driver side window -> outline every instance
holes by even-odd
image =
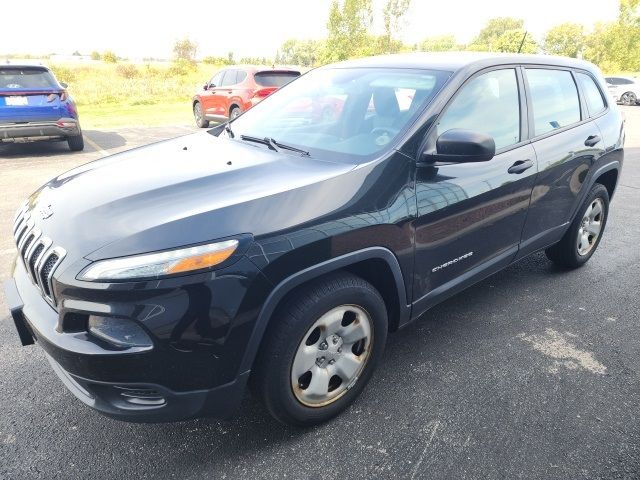
[[[486,134],[492,136],[495,142],[496,150],[518,143],[520,139],[520,107],[517,78],[515,69],[505,69],[492,71],[474,78],[463,86],[447,109],[438,120],[437,131],[438,136],[451,129],[464,129]]]
[[[220,86],[220,81],[224,72],[225,71],[221,71],[214,75],[209,82],[209,86],[211,87]]]

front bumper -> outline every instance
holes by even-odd
[[[0,123],[0,142],[9,143],[14,143],[39,140],[57,139],[80,135],[81,131],[80,126],[77,120],[72,118],[61,118],[54,121],[40,121],[13,123]]]
[[[68,288],[93,301],[70,298],[64,294],[60,297],[57,311],[46,302],[37,288],[31,283],[21,262],[17,262],[13,278],[5,283],[7,302],[22,343],[26,345],[37,342],[46,353],[55,372],[69,390],[86,405],[110,417],[133,422],[168,422],[203,416],[225,418],[233,414],[240,405],[250,371],[240,371],[239,364],[253,326],[253,311],[241,311],[242,320],[236,327],[231,320],[228,329],[209,331],[219,336],[207,340],[185,325],[184,319],[193,313],[188,304],[194,286],[183,279],[186,284],[178,288],[142,292],[139,298],[136,292],[98,292]],[[164,312],[143,324],[153,338],[154,347],[135,347],[119,350],[106,345],[82,329],[67,331],[64,320],[68,315],[78,315],[77,308],[81,307],[91,314],[100,309],[108,308],[117,314],[123,309],[139,313],[145,318],[151,318],[140,303],[154,305]],[[246,282],[249,278],[238,275],[236,270],[231,279],[220,272],[216,278],[196,285],[215,292],[212,299],[216,306],[206,310],[217,313],[232,307],[222,304],[221,297],[230,302],[233,297],[227,290],[239,291],[238,282]],[[113,299],[110,304],[96,300],[101,293]],[[121,295],[127,298],[126,304],[121,303]],[[180,332],[180,337],[175,336],[176,330]],[[134,314],[131,319],[140,320]],[[247,263],[240,261],[238,267]],[[255,277],[261,279],[256,270]]]

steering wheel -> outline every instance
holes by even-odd
[[[390,142],[393,137],[401,130],[389,127],[377,127],[372,129],[370,133],[375,139],[375,143],[380,146],[385,145]]]
[[[390,137],[394,137],[398,132],[399,134],[400,129],[389,127],[376,127],[371,130],[370,134],[373,135],[386,135]]]

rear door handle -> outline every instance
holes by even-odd
[[[522,173],[533,166],[534,164],[532,160],[528,159],[526,160],[521,160],[517,161],[508,169],[508,173],[513,174],[518,174]]]
[[[600,136],[596,135],[591,135],[585,140],[584,145],[588,147],[592,147],[594,146],[601,141],[601,140]]]

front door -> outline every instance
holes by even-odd
[[[447,296],[504,267],[513,259],[517,251],[530,200],[537,169],[537,163],[534,148],[528,143],[522,116],[525,110],[522,75],[517,66],[486,71],[471,78],[458,91],[430,131],[430,144],[434,144],[437,136],[451,129],[466,129],[490,135],[496,143],[496,154],[491,161],[448,164],[416,167],[417,218],[415,224],[415,272],[413,292],[415,316]]]
[[[220,84],[225,71],[220,71],[214,75],[208,83],[207,90],[201,94],[201,99],[203,112],[206,116],[210,115],[214,115],[214,105],[216,101],[215,94],[216,96],[216,89]]]

